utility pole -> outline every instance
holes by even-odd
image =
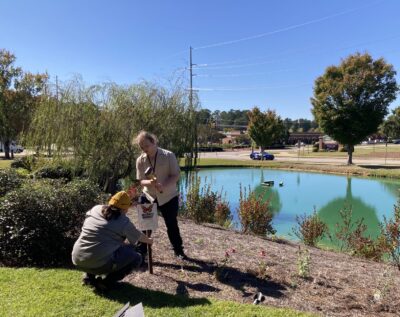
[[[189,103],[189,104],[192,109],[193,103],[193,74],[192,69],[193,65],[192,60],[192,48],[190,45],[190,60],[189,64],[190,80]]]
[[[197,115],[193,107],[193,65],[195,65],[192,61],[192,52],[193,48],[190,46],[189,67],[190,78],[189,99],[189,104],[190,108],[193,112],[194,118],[194,147],[195,151],[194,160],[194,167],[198,166],[197,165],[198,152],[197,131]]]
[[[58,76],[56,76],[56,98],[58,104]]]

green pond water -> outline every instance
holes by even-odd
[[[201,184],[210,184],[213,191],[223,192],[230,206],[235,226],[240,227],[237,211],[239,200],[240,186],[250,188],[263,196],[264,200],[271,199],[272,207],[274,213],[273,224],[278,236],[294,240],[298,239],[293,234],[292,228],[297,226],[296,216],[313,213],[314,208],[324,222],[328,225],[330,232],[336,232],[336,223],[342,223],[339,211],[345,206],[351,206],[354,221],[363,218],[367,228],[366,233],[372,237],[376,237],[379,233],[379,223],[383,222],[384,216],[389,219],[393,214],[393,206],[398,201],[400,181],[381,179],[371,179],[313,173],[288,171],[254,168],[209,168],[195,172],[201,179]],[[188,186],[188,175],[182,174],[180,185],[181,193],[185,196]],[[270,180],[274,181],[274,186],[268,187],[260,184]],[[323,241],[327,244],[337,244],[334,238],[334,242]],[[283,185],[279,186],[280,181]]]

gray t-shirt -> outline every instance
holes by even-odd
[[[124,242],[126,238],[131,244],[135,244],[138,240],[141,234],[126,215],[122,213],[117,219],[112,219],[108,221],[103,217],[101,211],[104,205],[97,205],[86,213],[86,218],[83,225],[81,233],[73,248],[72,255],[72,262],[76,265],[83,268],[98,268],[106,264],[110,261],[113,254]]]

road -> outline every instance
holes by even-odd
[[[347,157],[306,157],[298,156],[296,149],[285,149],[283,150],[277,150],[271,151],[275,156],[275,160],[279,162],[298,162],[307,163],[324,164],[347,165]],[[250,160],[249,156],[250,152],[249,150],[245,151],[241,150],[234,150],[236,151],[212,152],[204,152],[200,153],[200,158],[214,158],[232,160]],[[371,158],[361,158],[353,157],[353,163],[357,165],[377,165],[400,166],[400,159],[394,159],[392,158],[385,160],[385,158],[369,157]]]

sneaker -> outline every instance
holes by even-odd
[[[187,260],[188,258],[184,252],[183,253],[183,249],[182,251],[175,251],[175,257],[181,260]]]
[[[82,278],[82,285],[85,286],[89,286],[93,287],[95,286],[96,278],[94,274],[85,273]]]
[[[95,289],[99,292],[103,292],[101,293],[107,292],[110,288],[110,287],[101,277],[97,277],[94,284]]]

